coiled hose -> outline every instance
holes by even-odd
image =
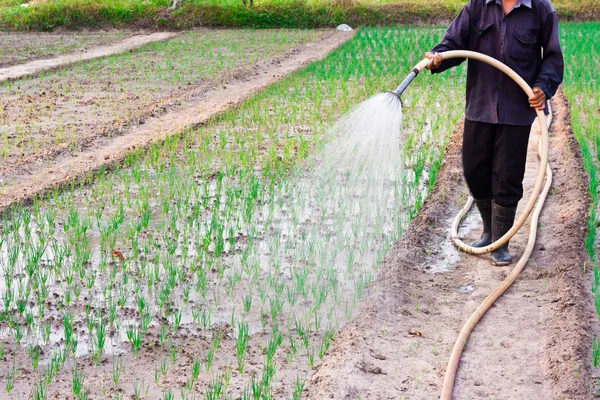
[[[506,243],[516,234],[526,221],[529,215],[533,210],[528,241],[524,253],[510,273],[500,285],[490,293],[469,318],[462,328],[456,340],[448,362],[442,387],[441,400],[451,400],[457,370],[462,352],[472,330],[485,313],[516,279],[524,267],[533,251],[535,243],[538,222],[541,211],[552,181],[552,172],[548,162],[548,152],[549,144],[548,131],[549,121],[547,121],[543,111],[536,110],[541,132],[541,140],[538,147],[538,155],[540,159],[540,167],[532,193],[522,213],[508,232],[495,242],[485,247],[475,248],[464,243],[458,236],[458,229],[462,220],[475,202],[471,196],[453,221],[451,229],[451,239],[459,249],[470,254],[482,254],[492,252]],[[443,60],[458,58],[468,58],[486,63],[502,71],[516,82],[523,90],[528,97],[533,97],[533,92],[530,86],[513,70],[499,61],[483,54],[471,51],[449,51],[440,53]],[[397,90],[398,96],[407,87],[411,80],[429,64],[430,59],[423,59],[413,70],[409,76]]]

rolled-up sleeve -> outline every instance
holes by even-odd
[[[446,31],[442,41],[432,49],[432,52],[437,53],[453,50],[463,50],[468,49],[469,42],[470,20],[470,1],[462,9],[458,15]],[[431,71],[433,73],[439,73],[456,66],[462,63],[466,59],[462,58],[463,59],[456,59],[444,60],[439,68]]]
[[[558,21],[556,13],[552,12],[547,17],[542,26],[541,35],[541,42],[543,50],[543,56],[540,73],[533,86],[540,87],[545,94],[547,98],[553,97],[563,79],[564,69],[564,58],[560,46],[558,26]]]

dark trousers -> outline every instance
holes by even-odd
[[[528,143],[531,126],[521,126],[493,124],[471,121],[465,119],[463,145],[463,166],[465,178],[473,197],[478,200],[485,199],[492,197],[498,205],[505,207],[516,207],[523,194],[523,188],[522,183],[525,170]]]

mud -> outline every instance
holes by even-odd
[[[165,32],[156,32],[151,34],[137,35],[125,39],[116,43],[95,47],[88,50],[80,51],[51,58],[34,60],[23,64],[0,68],[0,82],[9,80],[13,80],[27,76],[35,75],[40,73],[75,63],[120,53],[138,48],[149,43],[166,40],[175,37],[179,33]]]
[[[0,210],[16,202],[21,202],[71,180],[82,176],[101,167],[117,164],[130,152],[150,145],[167,137],[198,126],[217,114],[240,103],[248,97],[303,66],[322,58],[350,38],[353,34],[334,31],[322,36],[319,40],[304,44],[288,51],[282,55],[270,58],[253,66],[245,68],[231,75],[227,81],[216,85],[197,88],[185,96],[185,107],[173,108],[164,114],[149,118],[141,124],[128,127],[120,136],[106,137],[93,137],[81,143],[81,149],[77,152],[54,149],[50,157],[46,154],[29,158],[4,176],[5,181],[12,183],[4,187],[0,193]]]
[[[439,399],[447,360],[455,339],[462,325],[477,306],[508,274],[510,267],[490,267],[488,254],[479,257],[439,250],[449,239],[449,221],[458,211],[468,195],[462,176],[460,154],[462,126],[458,126],[447,152],[435,189],[401,240],[396,243],[384,261],[358,316],[336,336],[328,359],[318,367],[308,382],[304,397],[311,399]],[[550,163],[555,174],[553,185],[541,216],[537,242],[532,258],[516,282],[483,317],[469,339],[458,371],[453,399],[585,399],[591,397],[592,380],[590,362],[592,300],[589,290],[591,278],[588,258],[584,246],[586,212],[588,208],[587,182],[577,144],[570,129],[568,105],[561,91],[553,101],[555,116],[550,139]],[[524,183],[526,194],[532,189],[538,165],[536,149],[540,134],[534,130],[530,142],[528,166]],[[511,240],[511,252],[518,257],[525,247],[528,225]],[[446,273],[432,274],[427,271],[444,259],[452,260],[457,255],[458,261],[448,263]],[[466,239],[476,239],[480,228],[465,232]]]

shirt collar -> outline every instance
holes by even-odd
[[[532,3],[531,5],[532,0],[517,0],[517,3],[515,4],[515,8],[521,5],[525,6],[531,9],[532,7]],[[502,5],[502,0],[486,0],[486,4],[488,4],[494,1],[496,3]]]

